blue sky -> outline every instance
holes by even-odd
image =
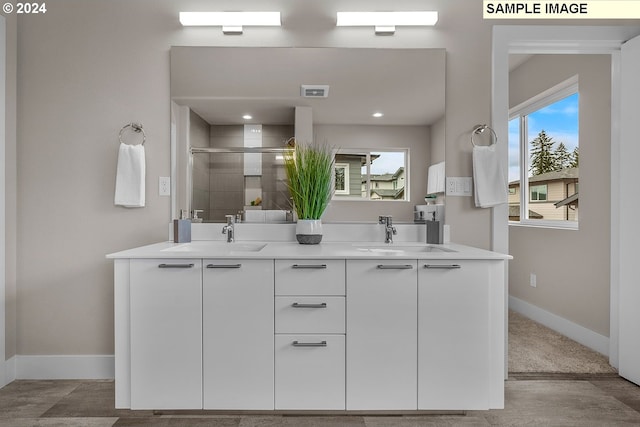
[[[393,174],[401,167],[405,165],[405,152],[372,152],[372,154],[376,154],[381,155],[371,163],[371,174],[382,174],[389,173]],[[367,169],[363,168],[363,173]]]
[[[564,143],[570,153],[578,144],[578,94],[576,93],[539,110],[533,113],[528,116],[528,141],[534,140],[542,129],[549,135],[555,143],[553,148],[557,148],[560,142]],[[509,122],[509,182],[519,179],[519,154],[518,119],[514,119]]]

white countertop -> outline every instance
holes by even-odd
[[[381,242],[322,242],[316,245],[303,245],[296,242],[274,242],[240,241],[232,243],[210,240],[195,240],[190,243],[163,242],[121,251],[106,255],[111,259],[164,258],[188,258],[192,259],[207,258],[262,259],[387,259],[398,259],[487,260],[510,260],[512,256],[468,246],[456,244],[434,245],[411,242],[400,242],[389,244]]]

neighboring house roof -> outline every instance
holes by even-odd
[[[360,154],[354,153],[338,153],[337,156],[339,159],[346,160],[347,158],[352,159],[359,160],[361,165],[362,166],[366,165],[366,154],[364,153]],[[371,162],[380,157],[380,155],[378,154],[370,154]],[[338,161],[339,164],[342,161]]]
[[[397,199],[403,197],[404,191],[404,187],[396,190],[392,189],[372,189],[371,191],[372,195],[374,193],[378,195],[383,198],[390,198]]]
[[[520,205],[509,205],[509,217],[520,217]],[[529,218],[532,219],[542,219],[543,217],[542,215],[534,211],[530,210],[529,211]]]
[[[529,182],[531,183],[535,182],[552,181],[571,179],[579,179],[579,168],[567,168],[559,171],[549,172],[542,174],[529,177]],[[509,183],[509,185],[519,184],[521,182],[518,180]]]
[[[557,209],[558,208],[567,205],[577,205],[579,197],[577,191],[576,193],[558,202],[554,203]]]
[[[396,179],[404,170],[404,167],[400,167],[395,173],[391,174],[390,173],[377,175],[371,175],[370,178],[371,181],[392,181]]]

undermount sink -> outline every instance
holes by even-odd
[[[359,251],[363,251],[375,253],[380,253],[392,255],[394,254],[411,253],[440,252],[456,252],[455,250],[439,246],[423,244],[376,244],[372,245],[370,244],[360,245],[358,244],[354,245]]]
[[[256,252],[262,250],[266,245],[266,243],[239,243],[237,242],[229,243],[222,241],[195,241],[191,242],[169,247],[162,250],[164,252],[178,252],[182,253],[187,252],[213,252],[217,254],[224,253]]]

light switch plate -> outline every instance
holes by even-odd
[[[451,196],[465,196],[469,197],[472,196],[472,177],[446,177],[446,195]]]

